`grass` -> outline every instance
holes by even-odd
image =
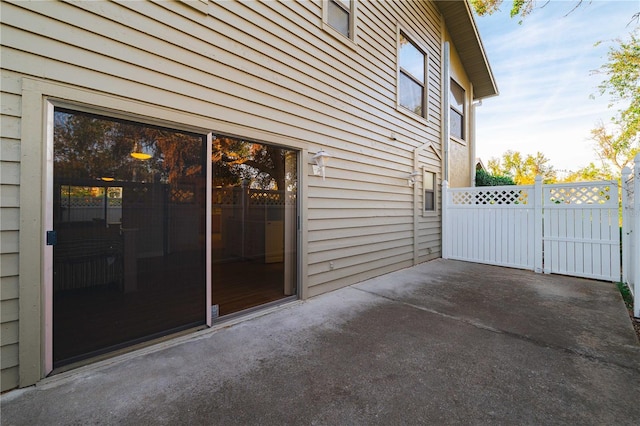
[[[627,308],[631,311],[633,310],[633,297],[629,288],[625,283],[621,282],[617,282],[617,287],[621,294]]]

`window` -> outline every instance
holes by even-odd
[[[436,174],[430,171],[424,170],[423,173],[424,204],[424,212],[436,212],[436,194],[435,190],[436,186]]]
[[[451,80],[450,87],[450,135],[464,141],[465,137],[464,115],[465,111],[465,90],[453,80]]]
[[[349,39],[354,39],[354,16],[355,0],[327,0],[325,3],[325,21],[330,27]]]
[[[422,117],[426,117],[427,110],[426,65],[426,55],[416,44],[409,40],[403,32],[400,32],[399,47],[399,104],[403,107]]]

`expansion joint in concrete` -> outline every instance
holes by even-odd
[[[426,307],[406,302],[378,293],[360,288],[354,288],[368,294],[385,299],[391,302],[401,304],[415,309],[433,314],[438,316],[469,325],[473,327],[494,333],[503,335],[530,343],[543,348],[564,352],[571,355],[575,355],[596,362],[611,365],[636,372],[640,372],[640,368],[627,365],[611,360],[575,349],[552,344],[521,334],[506,330],[499,329],[488,325],[473,319],[448,314]]]

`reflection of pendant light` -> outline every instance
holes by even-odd
[[[106,182],[111,182],[115,180],[115,178],[113,177],[101,177],[98,179]]]
[[[132,157],[139,160],[147,160],[151,158],[153,156],[143,150],[140,143],[139,142],[135,142],[133,152],[130,153],[131,157]]]

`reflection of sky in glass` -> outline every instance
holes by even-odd
[[[347,10],[343,9],[334,2],[329,2],[328,13],[328,23],[334,28],[344,35],[345,37],[349,37],[349,23],[348,4],[347,6]]]
[[[424,54],[419,50],[401,34],[400,45],[400,67],[411,74],[415,78],[419,81],[424,84]]]
[[[452,80],[451,82],[450,99],[451,106],[455,108],[460,112],[464,112],[464,90],[457,83]]]
[[[422,93],[423,87],[410,78],[401,73],[400,74],[400,104],[404,107],[419,115],[422,115]]]
[[[463,130],[463,124],[462,115],[457,112],[452,110],[450,117],[450,133],[451,135],[460,139],[464,139]]]

